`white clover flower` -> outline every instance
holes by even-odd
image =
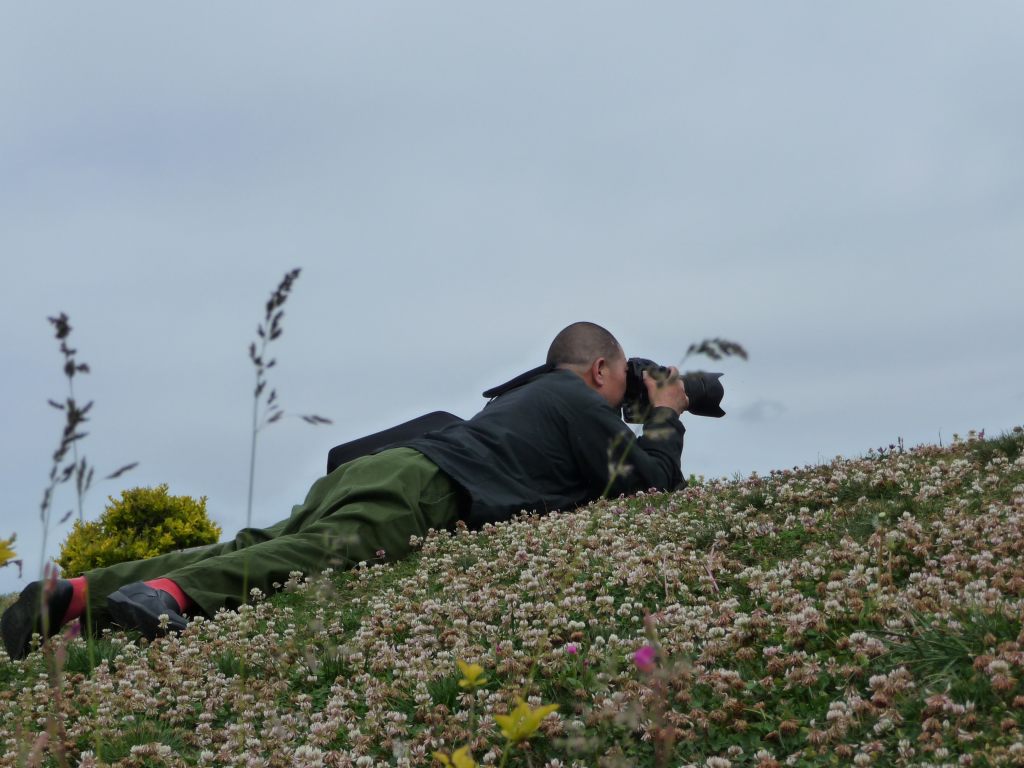
[[[995,659],[986,666],[986,671],[989,675],[1002,674],[1006,674],[1009,672],[1010,668],[1007,662],[1002,659]]]

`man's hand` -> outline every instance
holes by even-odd
[[[680,415],[688,408],[689,400],[682,380],[676,367],[672,366],[663,374],[650,375],[648,371],[643,371],[643,379],[648,392],[650,401],[653,407],[670,407]]]

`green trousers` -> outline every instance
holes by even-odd
[[[293,570],[312,576],[328,568],[347,570],[361,561],[397,560],[408,554],[410,535],[425,537],[429,528],[453,530],[465,502],[465,492],[421,453],[409,448],[399,448],[360,458],[339,467],[314,483],[302,504],[294,507],[289,518],[267,528],[245,528],[229,541],[93,570],[86,573],[89,604],[94,623],[107,623],[106,596],[125,584],[165,577],[175,582],[210,617],[221,607],[235,608],[247,600],[250,589],[257,588],[266,596],[273,592],[273,583],[284,583]]]

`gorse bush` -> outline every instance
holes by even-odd
[[[153,488],[135,488],[122,492],[120,500],[109,497],[110,503],[98,521],[90,522],[76,521],[61,550],[58,562],[65,577],[77,576],[89,570],[126,561],[149,558],[175,550],[215,543],[220,537],[221,529],[209,519],[206,510],[206,497],[197,500],[187,496],[172,496],[168,494],[168,484],[163,484]]]

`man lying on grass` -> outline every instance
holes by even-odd
[[[163,632],[183,630],[190,614],[213,615],[219,608],[238,608],[253,587],[267,595],[293,571],[312,574],[373,559],[382,549],[391,560],[407,555],[411,536],[425,537],[429,528],[452,530],[461,519],[472,529],[511,518],[522,510],[572,509],[600,497],[646,489],[675,489],[684,483],[680,464],[685,430],[679,418],[690,402],[676,368],[660,383],[644,374],[652,407],[638,440],[618,413],[627,385],[627,357],[612,333],[594,324],[579,321],[559,332],[546,356],[549,370],[491,400],[477,416],[408,441],[403,445],[347,462],[314,483],[303,503],[293,508],[290,517],[266,529],[244,528],[231,541],[89,571],[82,576],[49,584],[31,582],[0,619],[0,629],[8,655],[17,660],[28,654],[34,632],[47,637],[87,612],[96,625],[112,624],[139,631],[151,640]]]

